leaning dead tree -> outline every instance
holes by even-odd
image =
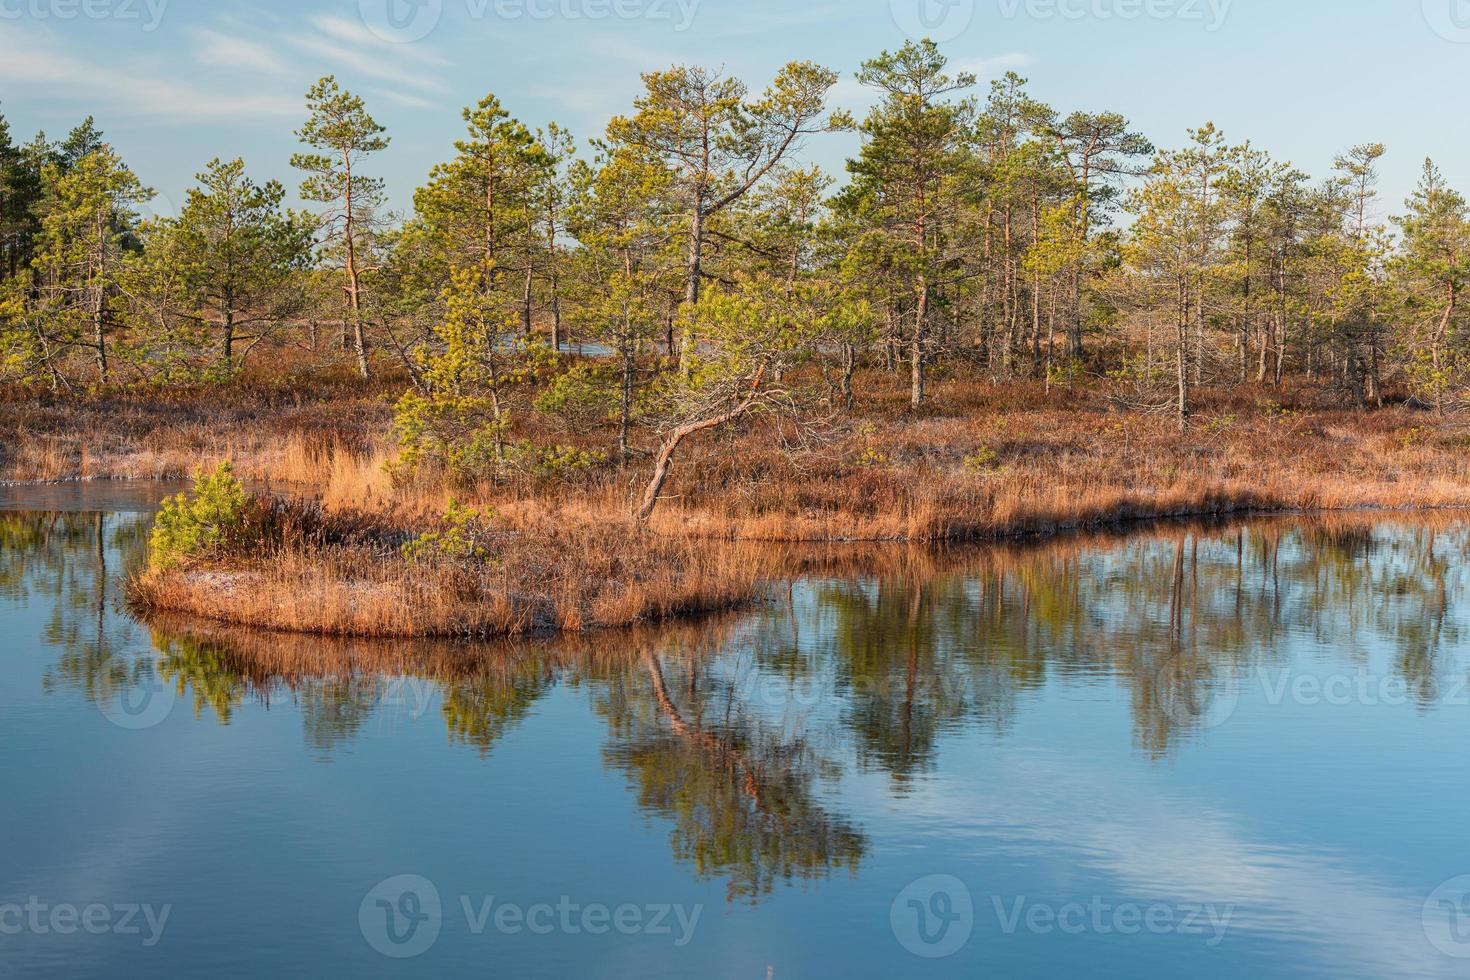
[[[648,522],[656,508],[676,454],[683,443],[692,436],[732,423],[745,416],[774,394],[765,385],[766,367],[763,363],[749,383],[749,388],[744,395],[722,396],[717,402],[730,406],[721,412],[712,402],[706,409],[691,414],[707,416],[678,424],[666,434],[657,456],[654,472],[644,492],[639,511],[639,520]]]
[[[792,369],[809,353],[813,330],[793,321],[790,305],[780,300],[780,294],[761,279],[750,279],[731,289],[712,291],[685,315],[694,319],[702,342],[688,373],[670,372],[656,400],[660,443],[653,472],[641,498],[637,516],[645,524],[656,510],[676,456],[691,438],[760,414],[777,414],[796,423],[798,429],[812,429],[821,423],[809,406],[815,402],[793,386]]]

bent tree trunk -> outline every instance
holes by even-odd
[[[645,490],[638,516],[640,522],[647,524],[656,508],[676,454],[683,442],[693,435],[714,429],[734,421],[748,412],[754,405],[759,397],[766,368],[762,366],[754,379],[750,393],[738,406],[723,414],[681,426],[672,431],[665,440],[660,450],[652,477]]]

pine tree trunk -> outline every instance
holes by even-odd
[[[911,346],[911,407],[917,409],[921,407],[925,397],[925,324],[928,306],[928,286],[921,276]]]

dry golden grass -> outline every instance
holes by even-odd
[[[944,402],[945,416],[859,419],[843,437],[798,464],[771,450],[769,434],[751,432],[731,447],[677,473],[669,491],[674,497],[655,516],[655,528],[722,538],[768,540],[969,540],[1101,526],[1147,519],[1249,512],[1470,506],[1470,445],[1454,422],[1397,407],[1368,413],[1326,410],[1285,411],[1269,404],[1208,402],[1190,432],[1182,436],[1169,418],[1112,412],[1105,403],[1018,409],[975,399],[968,405]]]
[[[172,570],[146,570],[130,584],[129,598],[141,611],[181,613],[225,623],[305,633],[373,637],[521,635],[554,631],[581,631],[655,621],[746,604],[757,594],[765,565],[741,548],[708,548],[701,542],[656,535],[637,528],[551,523],[498,534],[485,562],[441,559],[409,560],[376,533],[338,541],[295,525],[236,552]]]
[[[875,371],[860,377],[858,410],[811,452],[785,455],[770,423],[758,420],[743,429],[706,437],[681,454],[652,528],[666,535],[761,541],[960,540],[1052,531],[1163,517],[1282,510],[1470,506],[1470,473],[1464,424],[1401,406],[1361,413],[1313,405],[1310,391],[1265,388],[1199,395],[1194,427],[1182,436],[1169,418],[1116,411],[1104,390],[1044,393],[1034,385],[994,385],[964,378],[937,384],[932,406],[919,416],[907,411],[899,380]],[[0,478],[15,480],[184,477],[196,466],[228,458],[246,480],[304,488],[331,509],[380,511],[409,526],[442,512],[451,496],[495,510],[513,530],[554,522],[626,526],[646,466],[608,467],[569,485],[548,485],[525,477],[506,485],[452,488],[430,476],[396,486],[386,470],[395,453],[387,437],[395,388],[391,381],[365,392],[345,382],[291,389],[248,387],[172,398],[38,404],[22,400],[0,401]],[[606,450],[609,432],[554,430],[548,420],[526,419],[525,435]]]
[[[157,392],[121,393],[98,397],[54,397],[0,389],[0,482],[32,482],[98,479],[174,479],[188,476],[196,466],[231,458],[240,472],[256,480],[320,480],[316,463],[339,447],[359,456],[365,454],[390,424],[393,390],[385,386],[364,390],[348,382],[317,382],[311,387],[281,379],[271,386],[244,385],[169,393]]]
[[[403,534],[426,529],[452,498],[494,512],[503,535],[491,575],[450,567],[407,566],[394,546],[354,544],[315,549],[291,545],[139,584],[145,603],[235,623],[354,635],[491,634],[613,626],[731,605],[789,571],[789,557],[739,543],[965,541],[1113,526],[1149,519],[1258,512],[1470,507],[1470,442],[1463,422],[1398,405],[1366,413],[1335,408],[1330,397],[1304,388],[1199,391],[1192,430],[1182,435],[1168,417],[1119,410],[1106,387],[1059,392],[958,377],[935,385],[933,403],[919,414],[908,411],[901,379],[871,371],[860,376],[858,409],[805,453],[783,453],[779,427],[767,419],[699,439],[682,452],[649,531],[643,532],[630,517],[648,465],[608,466],[559,485],[524,476],[500,485],[452,486],[428,473],[406,484],[389,477],[391,407],[397,381],[364,390],[346,381],[304,386],[243,385],[225,392],[48,403],[0,398],[0,476],[17,481],[89,477],[177,477],[226,457],[245,479],[302,489],[332,514],[367,513]],[[520,412],[521,436],[607,451],[610,431],[573,431]]]

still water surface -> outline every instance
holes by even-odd
[[[140,555],[160,487],[119,485],[0,491],[0,975],[727,977],[936,976],[1470,976],[1469,605],[1470,530],[1456,519],[1362,519],[1162,528],[1126,538],[1083,538],[940,555],[884,554],[862,573],[804,579],[757,611],[669,629],[497,646],[348,643],[136,622],[119,607],[122,578]]]

